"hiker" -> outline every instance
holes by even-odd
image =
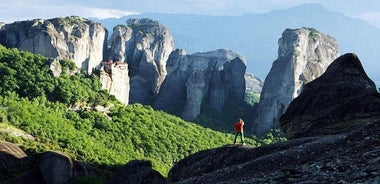
[[[235,124],[234,125],[234,126],[236,133],[234,141],[234,144],[236,144],[237,138],[239,135],[241,139],[241,142],[244,146],[245,142],[244,144],[244,135],[243,131],[244,121],[240,118],[238,118]]]

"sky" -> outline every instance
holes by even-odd
[[[0,0],[0,22],[10,23],[17,21],[41,18],[45,19],[75,15],[87,18],[118,18],[126,15],[151,12],[158,13],[183,13],[209,15],[239,15],[247,13],[264,13],[276,9],[281,9],[293,7],[305,3],[318,3],[330,10],[340,12],[348,16],[362,19],[380,28],[380,0],[11,0]]]

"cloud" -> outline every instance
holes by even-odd
[[[125,10],[108,9],[96,8],[83,8],[85,17],[93,17],[101,19],[110,18],[120,18],[120,17],[134,14],[138,14],[138,12]]]
[[[378,27],[379,29],[380,27],[380,12],[366,12],[364,13],[363,13],[357,16],[357,17],[362,19]]]

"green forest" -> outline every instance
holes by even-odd
[[[170,168],[181,159],[193,153],[203,150],[217,147],[232,143],[234,138],[233,131],[227,132],[222,132],[203,127],[199,124],[185,121],[179,118],[161,111],[156,111],[149,106],[144,106],[139,104],[123,105],[105,91],[101,89],[101,85],[96,74],[89,75],[82,72],[74,74],[67,72],[76,68],[73,62],[67,60],[59,61],[63,71],[59,77],[54,77],[49,67],[52,60],[43,56],[4,47],[0,45],[0,139],[18,144],[30,157],[37,156],[45,151],[52,150],[62,152],[77,161],[88,163],[102,170],[104,177],[96,181],[102,181],[113,174],[119,167],[132,160],[150,160],[155,170],[166,176]],[[284,138],[278,136],[278,131],[270,133],[265,137],[248,136],[247,143],[253,146],[258,146],[284,140]],[[23,132],[16,135],[9,132]],[[104,107],[99,111],[97,107]],[[17,172],[10,174],[17,176]]]

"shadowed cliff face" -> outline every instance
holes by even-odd
[[[191,55],[187,55],[184,50],[179,49],[173,52],[168,59],[167,66],[168,74],[153,105],[155,109],[165,110],[167,112],[180,115],[183,119],[190,120],[194,119],[199,115],[202,105],[205,103],[218,112],[222,112],[225,103],[229,100],[237,102],[243,102],[245,90],[245,81],[244,76],[246,67],[244,59],[239,55],[231,51],[222,49],[203,53],[198,53]]]
[[[280,126],[288,138],[302,137],[329,134],[335,134],[353,126],[367,122],[367,118],[374,116],[380,116],[380,95],[377,91],[374,83],[366,74],[357,56],[353,54],[345,54],[337,59],[329,66],[324,74],[315,80],[305,85],[303,92],[297,98],[293,100],[286,112],[280,119]]]
[[[338,57],[338,46],[335,39],[314,29],[301,28],[299,29],[288,29],[283,32],[282,36],[279,40],[278,58],[275,60],[269,73],[265,80],[258,107],[254,114],[254,121],[247,124],[247,128],[252,132],[258,134],[262,134],[269,130],[269,129],[278,127],[278,121],[280,117],[285,111],[291,101],[300,94],[305,83],[309,82],[320,76],[331,62]]]
[[[77,67],[90,73],[103,59],[103,52],[106,47],[107,31],[100,23],[96,23],[76,16],[70,16],[72,17],[50,19],[46,20],[40,19],[16,22],[11,24],[7,24],[1,27],[0,32],[0,44],[10,48],[16,48],[49,57],[60,59],[68,59],[73,60]]]

